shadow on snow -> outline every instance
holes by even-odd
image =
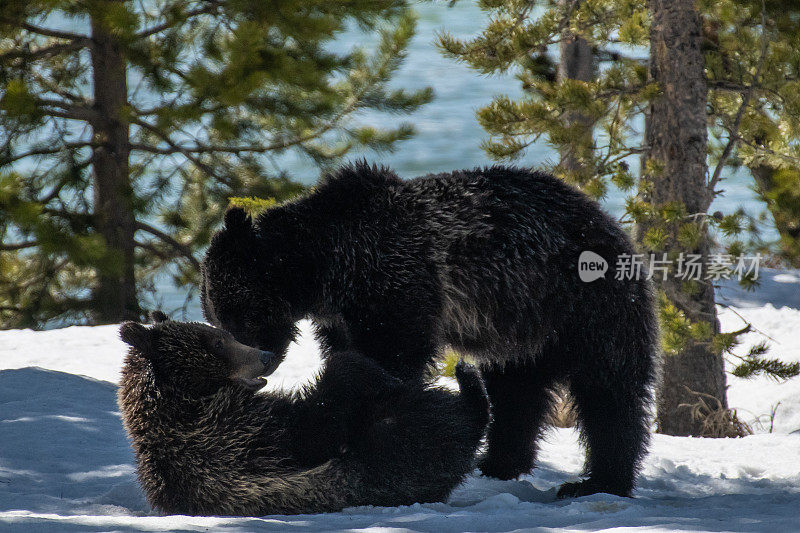
[[[294,531],[317,531],[380,527],[432,531],[482,530],[487,531],[563,527],[590,529],[621,526],[720,531],[734,529],[741,531],[779,530],[792,523],[785,509],[796,509],[800,503],[798,488],[763,480],[727,480],[726,493],[697,498],[681,494],[676,484],[713,485],[714,477],[694,474],[687,469],[643,479],[637,500],[600,494],[571,501],[555,501],[555,484],[567,478],[557,467],[543,463],[529,479],[540,485],[550,485],[550,490],[539,490],[528,480],[502,482],[472,475],[452,496],[449,504],[430,504],[396,508],[352,508],[338,514],[283,516],[260,518],[204,518],[159,516],[151,511],[136,483],[132,453],[116,407],[116,385],[89,378],[36,368],[0,371],[0,524],[24,530],[48,531],[153,530],[192,531],[209,529],[231,531],[287,529]]]

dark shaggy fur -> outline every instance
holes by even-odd
[[[481,363],[493,410],[487,453],[480,464],[484,474],[508,480],[528,471],[534,466],[537,440],[553,401],[552,388],[566,382],[573,397],[587,452],[587,481],[562,486],[561,497],[601,492],[629,495],[648,440],[649,411],[657,357],[657,325],[650,288],[646,280],[615,280],[613,270],[618,255],[634,253],[629,237],[592,200],[549,174],[501,166],[425,176],[404,182],[388,169],[359,164],[342,168],[305,197],[266,211],[253,222],[238,208],[227,212],[225,228],[215,235],[204,262],[203,304],[207,318],[245,342],[282,353],[290,341],[298,318],[313,318],[322,345],[331,352],[352,346],[403,379],[419,377],[445,344],[475,356]],[[604,257],[612,269],[605,278],[584,284],[578,277],[578,256],[587,249]]]
[[[463,364],[456,370],[461,394],[397,380],[372,361],[352,353],[339,353],[328,361],[319,379],[297,394],[258,394],[243,384],[225,352],[226,332],[200,324],[164,322],[148,328],[136,323],[123,324],[120,336],[133,346],[126,358],[118,400],[136,455],[139,480],[152,506],[164,512],[197,515],[254,515],[331,512],[350,506],[367,505],[391,506],[444,500],[472,468],[472,462],[489,417],[488,399],[477,369]]]

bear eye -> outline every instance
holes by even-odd
[[[217,350],[222,350],[224,343],[222,339],[217,339],[214,344],[214,348]]]

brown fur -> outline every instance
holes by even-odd
[[[213,352],[207,325],[166,322],[145,329],[138,325],[134,336],[123,327],[122,338],[133,345],[124,364],[118,402],[136,455],[139,480],[151,504],[163,512],[199,515],[254,515],[332,512],[349,506],[368,505],[390,506],[444,500],[469,470],[488,418],[488,400],[476,370],[461,364],[456,374],[463,391],[459,396],[439,389],[401,383],[372,361],[348,352],[331,359],[317,381],[297,394],[256,393],[229,377],[233,369]]]

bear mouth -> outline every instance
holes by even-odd
[[[247,371],[239,372],[235,377],[240,383],[249,389],[254,390],[259,390],[268,384],[267,377],[276,371],[284,357],[276,355],[274,352],[263,350],[258,350],[258,363],[251,363],[250,369],[255,371],[249,374]]]
[[[246,387],[251,390],[259,390],[266,386],[268,382],[265,376],[260,376],[253,378],[238,378],[238,381]]]

